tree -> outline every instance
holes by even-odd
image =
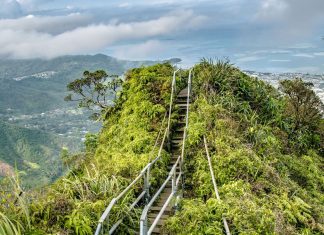
[[[306,151],[308,147],[313,147],[320,144],[320,138],[318,133],[320,133],[320,124],[322,120],[323,112],[323,104],[320,99],[311,88],[313,87],[313,84],[309,82],[304,82],[301,78],[296,78],[292,80],[284,80],[280,81],[279,89],[285,94],[286,102],[285,114],[288,120],[290,120],[291,128],[289,135],[289,137],[293,144],[302,152]]]
[[[295,131],[305,126],[312,128],[317,127],[322,118],[323,110],[323,104],[320,99],[311,88],[314,87],[312,83],[303,81],[299,78],[296,78],[292,80],[284,80],[280,81],[280,85],[279,89],[286,95],[287,101],[286,111],[287,115],[293,119],[293,130]]]
[[[101,112],[112,105],[114,100],[116,100],[117,96],[117,92],[119,88],[122,84],[122,80],[115,75],[108,75],[104,70],[98,70],[94,72],[85,71],[82,78],[74,80],[67,85],[68,91],[73,92],[65,97],[65,101],[79,101],[78,106],[92,110],[100,110]],[[100,113],[95,113],[92,117],[98,117]]]

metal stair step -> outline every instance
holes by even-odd
[[[169,165],[173,166],[176,162],[178,158],[178,155],[177,157],[170,159]]]
[[[181,109],[187,109],[187,103],[183,104],[177,104],[177,106]]]
[[[180,144],[172,144],[172,149],[176,150],[181,149],[182,143],[178,143]]]
[[[158,228],[157,226],[153,229],[152,234],[161,234],[161,230],[159,226]]]
[[[176,144],[182,143],[184,141],[181,139],[172,139],[171,143]]]
[[[172,136],[172,140],[180,140],[178,139],[182,140],[183,139],[183,135],[179,134],[181,135],[174,135]]]
[[[188,97],[188,91],[186,90],[181,91],[179,94],[178,92],[177,99],[183,99]]]
[[[166,221],[166,219],[162,219],[162,218],[158,221],[157,226],[159,226],[159,227],[164,225]],[[151,225],[153,223],[155,218],[152,218],[148,220]],[[166,218],[168,218],[167,216]]]
[[[185,119],[186,115],[187,114],[181,114],[180,113],[179,118],[184,119]]]
[[[175,104],[186,104],[187,103],[187,99],[177,99],[175,102]]]
[[[166,168],[169,170],[171,170],[173,166],[174,165],[170,165]],[[180,169],[179,165],[178,167],[177,165],[176,170]]]
[[[179,127],[174,130],[174,131],[179,133],[179,132],[183,133],[185,128],[186,127]]]
[[[188,87],[185,88],[178,93],[177,97],[183,97],[188,95]]]
[[[162,207],[163,206],[154,206],[150,208],[150,212],[151,211],[159,213],[161,211]],[[167,208],[166,206],[165,213],[171,213],[172,209],[171,205],[170,207],[169,205]]]
[[[149,213],[148,216],[148,218],[153,219],[155,219],[157,217],[158,213]],[[163,220],[169,218],[169,216],[164,214],[161,216],[162,221]]]

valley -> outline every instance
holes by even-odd
[[[111,75],[121,75],[130,68],[158,63],[154,61],[129,61],[121,60],[101,54],[96,55],[72,56],[64,56],[49,60],[34,59],[24,60],[0,60],[0,148],[0,176],[12,175],[16,170],[23,179],[23,187],[39,187],[51,183],[64,172],[60,157],[61,148],[67,149],[71,155],[82,150],[86,133],[97,133],[101,127],[100,123],[89,119],[92,112],[88,110],[77,108],[77,104],[73,102],[65,102],[64,98],[67,94],[67,84],[75,79],[80,78],[85,70],[94,71],[100,69],[107,71]],[[180,59],[170,59],[175,64]]]
[[[92,111],[76,108],[76,103],[63,101],[64,97],[67,95],[66,86],[69,82],[81,76],[84,70],[94,71],[101,68],[111,74],[121,75],[130,68],[157,63],[153,61],[123,61],[101,54],[91,56],[65,56],[50,60],[0,60],[0,119],[2,123],[0,140],[3,145],[0,151],[0,156],[2,175],[12,175],[16,167],[25,174],[24,181],[26,186],[31,187],[41,186],[50,183],[62,174],[61,160],[59,156],[63,147],[67,149],[71,155],[82,150],[86,133],[97,133],[101,127],[101,123],[89,119]],[[323,75],[292,73],[275,74],[250,71],[244,72],[253,77],[257,77],[275,86],[282,79],[299,77],[314,84],[314,90],[324,102],[324,82]],[[15,140],[9,135],[5,135],[4,125],[14,128],[18,137],[25,132],[31,132],[26,137],[26,141],[40,133],[47,142],[38,138],[32,139],[33,145],[48,149],[46,151],[30,148],[30,152],[9,150],[9,145],[15,150],[19,138]],[[52,164],[59,167],[53,168],[51,177],[35,172],[48,172],[47,158],[52,159]],[[23,141],[19,143],[24,148],[29,148],[28,143]],[[170,63],[178,63],[181,59],[171,59]],[[27,159],[34,154],[33,162]],[[33,168],[33,163],[40,167]],[[3,147],[9,143],[8,147]]]

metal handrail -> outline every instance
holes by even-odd
[[[188,82],[188,86],[187,101],[186,119],[186,123],[183,136],[183,141],[181,155],[181,160],[183,164],[184,158],[185,142],[187,137],[187,133],[189,118],[189,106],[190,102],[191,86],[192,72],[192,68],[189,72]],[[182,163],[181,166],[182,168]]]
[[[220,200],[220,198],[216,182],[211,160],[208,149],[206,138],[207,137],[203,136],[205,148],[208,161],[210,173],[212,178],[212,181],[215,193],[217,200]],[[227,235],[231,235],[227,221],[225,217],[224,216],[222,217],[225,230],[226,234]]]
[[[140,221],[140,235],[150,235],[153,231],[158,222],[163,214],[166,208],[169,204],[171,200],[176,194],[178,187],[182,174],[182,168],[184,156],[185,143],[187,134],[189,115],[190,96],[191,90],[191,82],[192,68],[189,72],[188,83],[187,109],[186,112],[186,125],[184,130],[182,148],[181,154],[178,158],[176,162],[171,169],[167,178],[148,204],[147,204],[143,210]],[[147,223],[147,215],[149,211],[153,204],[161,193],[172,177],[172,190],[169,196],[156,217],[149,229]],[[176,179],[176,169],[179,164],[180,171],[178,176]]]
[[[149,191],[150,185],[149,180],[150,174],[150,170],[154,163],[155,163],[160,159],[165,141],[167,135],[169,135],[170,130],[171,115],[173,103],[173,99],[175,91],[176,79],[176,73],[181,69],[177,69],[173,74],[172,82],[171,87],[171,94],[169,111],[167,128],[165,130],[164,134],[159,150],[157,157],[152,161],[147,164],[142,170],[138,176],[116,197],[112,199],[108,206],[100,218],[94,235],[99,235],[101,230],[103,234],[103,224],[105,220],[109,220],[109,215],[113,207],[132,187],[135,184],[143,177],[144,179],[144,189],[140,195],[135,199],[134,203],[130,206],[129,210],[132,210],[136,205],[145,195],[149,198]],[[113,225],[109,231],[109,234],[112,234],[118,227],[122,223],[122,218]],[[159,138],[160,133],[159,133],[157,138]],[[164,123],[162,120],[162,126]],[[155,148],[155,144],[153,148]]]
[[[176,194],[182,173],[180,171],[178,177],[176,177],[176,169],[179,164],[179,168],[180,167],[181,161],[181,156],[179,156],[176,162],[173,166],[168,175],[168,176],[151,200],[145,207],[143,210],[140,221],[140,233],[141,235],[146,234],[151,234],[160,219],[164,212],[166,208],[169,204],[173,196]],[[159,196],[167,184],[172,178],[172,191],[167,200],[164,204],[159,213],[148,230],[147,232],[147,215],[149,210],[152,206],[153,204]]]
[[[164,123],[166,119],[166,117],[168,113],[166,111],[164,117],[165,118],[163,118],[160,129],[157,136],[155,143],[150,153],[150,156],[152,155],[157,145],[160,138],[161,133],[164,125]],[[148,162],[151,162],[152,158],[151,160],[151,157],[150,157]]]

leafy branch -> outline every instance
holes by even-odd
[[[64,101],[77,101],[79,107],[88,109],[93,110],[98,110],[102,111],[112,106],[113,102],[117,99],[117,93],[119,89],[123,82],[117,75],[109,75],[103,70],[98,70],[94,72],[85,71],[82,78],[74,80],[67,85],[68,91],[72,92],[65,97]],[[98,117],[100,113],[95,113],[94,116]]]

